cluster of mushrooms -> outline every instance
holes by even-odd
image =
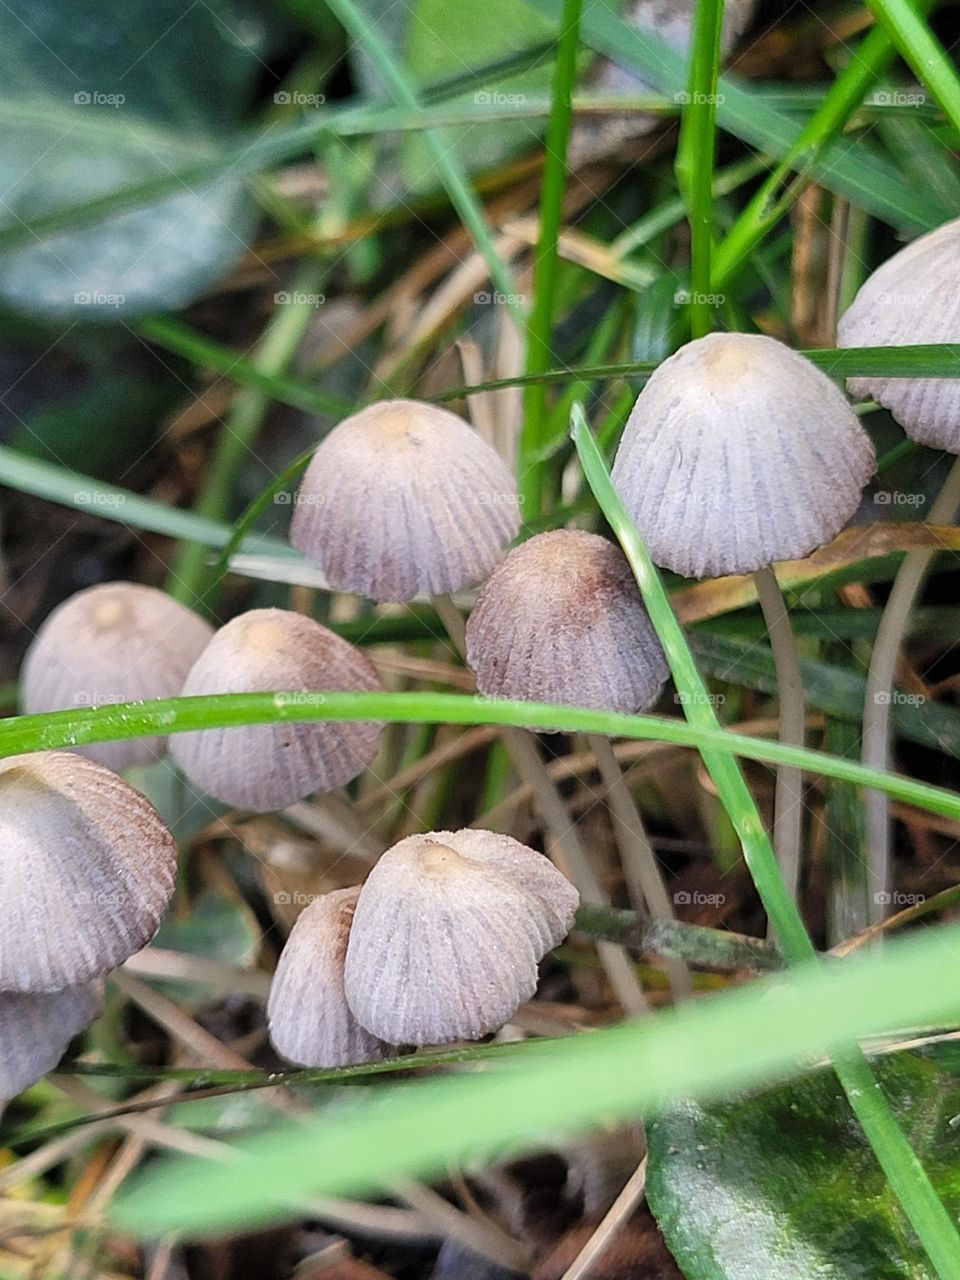
[[[360,593],[377,602],[432,598],[485,696],[634,712],[652,707],[669,669],[623,553],[604,537],[571,528],[542,533],[507,551],[521,524],[515,480],[499,456],[460,417],[434,406],[400,399],[372,405],[340,423],[321,443],[301,483],[290,538],[336,591]],[[383,1058],[395,1046],[421,1046],[481,1037],[503,1026],[535,991],[539,962],[572,928],[580,890],[547,857],[503,834],[471,829],[410,836],[383,854],[364,885],[317,897],[298,918],[278,964],[267,1008],[273,1044],[286,1059],[305,1066],[331,1067]],[[614,483],[657,563],[688,577],[765,572],[774,561],[803,557],[835,536],[855,513],[875,465],[874,449],[845,397],[825,374],[778,341],[759,335],[715,334],[687,344],[652,374],[629,417],[612,470]],[[0,1104],[55,1066],[71,1038],[98,1015],[102,978],[150,941],[173,895],[176,873],[176,843],[151,805],[118,774],[163,755],[163,738],[142,738],[4,759],[0,772]],[[118,581],[79,592],[49,615],[29,649],[22,675],[22,707],[29,712],[185,695],[273,690],[308,696],[382,688],[375,667],[361,651],[309,617],[281,609],[252,609],[217,630],[158,590]],[[370,766],[377,754],[380,724],[312,721],[205,730],[174,735],[168,748],[195,788],[231,807],[267,812],[347,784]],[[958,339],[957,310],[930,304],[947,289],[960,248],[960,220],[922,238],[891,259],[867,282],[840,325],[844,346]],[[960,447],[960,382],[858,378],[851,390],[888,406],[914,440],[956,452]],[[482,584],[465,628],[449,595]]]

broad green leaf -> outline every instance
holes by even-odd
[[[0,9],[0,185],[5,195],[0,229],[52,214],[64,206],[95,198],[184,168],[217,152],[221,140],[239,120],[257,65],[254,50],[262,35],[257,21],[236,16],[228,0],[185,7],[178,0],[12,0]],[[227,173],[198,184],[181,183],[176,192],[149,206],[121,213],[93,228],[66,231],[10,252],[0,262],[0,297],[14,309],[40,317],[104,321],[149,309],[181,307],[203,292],[243,252],[254,212],[239,178]]]
[[[722,1104],[684,1101],[649,1125],[648,1201],[687,1280],[907,1280],[936,1277],[906,1223],[831,1073],[820,1071],[797,1083],[782,1085],[750,1098]],[[875,1064],[876,1076],[951,1214],[960,1214],[960,1129],[951,1123],[960,1112],[960,1082],[915,1057],[905,1054]]]

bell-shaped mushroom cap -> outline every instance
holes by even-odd
[[[570,930],[578,900],[575,889],[540,855],[514,841],[486,832],[436,832],[409,837],[382,855],[360,893],[347,951],[344,980],[348,1003],[362,1026],[388,1043],[423,1045],[478,1038],[502,1026],[536,990],[538,961]]]
[[[516,482],[498,454],[460,418],[444,409],[406,399],[376,403],[341,422],[321,443],[301,483],[291,529],[291,542],[311,561],[319,565],[333,589],[363,594],[377,601],[406,601],[420,594],[441,594],[476,584],[488,575],[518,531],[520,521]]]
[[[270,1038],[275,1048],[287,1060],[305,1067],[331,1068],[379,1060],[386,1055],[386,1046],[359,1024],[348,1006],[344,990],[344,964],[351,926],[360,889],[356,887],[321,895],[307,906],[296,921],[280,957],[272,983],[267,1008]]]
[[[476,674],[478,690],[485,696],[598,708],[627,713],[648,708],[655,701],[668,673],[667,663],[630,568],[620,549],[604,538],[582,531],[558,530],[537,535],[511,551],[482,587],[467,624],[467,661]]]
[[[188,671],[214,633],[207,622],[160,590],[127,582],[111,582],[80,591],[58,606],[41,625],[27,652],[21,676],[21,698],[24,712],[34,713],[177,696]],[[143,737],[88,745],[78,748],[85,755],[117,771],[161,758],[167,744],[163,737]]]
[[[79,985],[120,965],[151,940],[174,890],[177,854],[175,841],[148,800],[108,769],[74,753],[55,751],[0,759],[0,991],[47,992]]]
[[[286,722],[212,729],[174,735],[170,753],[194,786],[227,805],[258,811],[279,809],[314,793],[336,789],[361,773],[376,756],[381,725],[369,722]],[[383,687],[371,662],[361,651],[309,617],[279,609],[256,609],[238,616],[218,631],[189,674],[182,691],[185,696],[275,690],[302,696],[303,704],[323,704],[323,691],[380,691]]]
[[[70,1042],[98,1016],[102,1004],[99,984],[85,984],[50,993],[0,992],[0,1106],[26,1089],[56,1067]]]
[[[960,268],[960,218],[916,239],[885,262],[867,279],[838,324],[838,345],[844,347],[960,343],[960,295],[956,284]],[[847,381],[851,394],[860,399],[872,398],[888,409],[914,441],[960,454],[960,382],[950,378],[887,378],[875,375]]]
[[[854,513],[876,462],[873,446],[841,392],[811,363],[776,340],[760,335],[712,334],[689,343],[657,368],[641,393],[625,428],[612,472],[613,481],[656,563],[691,578],[752,572],[776,561],[803,557],[835,536]]]

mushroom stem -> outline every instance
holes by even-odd
[[[648,836],[638,807],[608,738],[600,734],[590,734],[587,739],[596,759],[599,772],[607,793],[606,797],[621,854],[624,872],[631,898],[637,910],[645,908],[654,919],[672,920],[676,918],[673,903],[665,885],[662,872]],[[664,962],[674,997],[686,997],[693,993],[689,968],[683,960],[669,959]]]
[[[772,568],[767,566],[753,574],[759,600],[769,635],[774,657],[780,706],[779,739],[782,744],[803,747],[805,737],[805,696],[796,639],[782,593]],[[775,851],[788,892],[795,902],[798,895],[803,819],[803,772],[795,767],[779,766],[776,775],[773,839]]]
[[[891,713],[896,666],[911,611],[935,552],[918,551],[907,554],[895,578],[878,627],[867,678],[863,720],[862,763],[871,768],[885,771],[889,768],[891,752],[890,739]],[[871,890],[868,908],[870,923],[878,923],[889,914],[886,908],[892,873],[892,836],[888,800],[882,792],[866,790],[864,794],[865,835],[867,848],[868,879]],[[960,460],[958,456],[930,510],[929,522],[935,524],[947,523],[953,520],[960,505]]]
[[[532,734],[520,728],[504,726],[501,737],[521,780],[529,786],[545,824],[551,842],[560,853],[570,878],[586,905],[609,906],[610,901],[595,874],[588,855],[560,794],[544,763]],[[598,941],[597,952],[612,987],[625,1012],[632,1016],[650,1012],[647,1000],[628,954],[621,946]],[[453,644],[461,656],[465,656],[465,628],[463,617],[448,594],[431,597],[431,601]]]

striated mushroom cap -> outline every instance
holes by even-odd
[[[360,889],[356,887],[321,895],[307,906],[296,921],[280,957],[271,987],[267,1008],[270,1038],[278,1053],[291,1062],[305,1067],[330,1068],[375,1061],[387,1056],[387,1047],[359,1024],[348,1006],[344,990],[344,964],[351,926]]]
[[[776,340],[760,335],[712,334],[689,343],[657,368],[641,392],[624,430],[611,477],[655,562],[689,578],[748,573],[779,560],[801,558],[834,537],[857,510],[862,490],[875,468],[874,448],[842,393],[808,361]]]
[[[102,1002],[99,984],[86,984],[56,992],[31,994],[18,992],[0,992],[0,1106],[28,1088],[57,1066],[71,1040],[88,1026],[99,1014]]]
[[[230,806],[265,812],[284,807],[314,793],[332,790],[352,780],[375,759],[381,726],[371,722],[282,723],[211,729],[174,735],[170,753],[194,786]],[[309,617],[279,609],[256,609],[238,616],[218,631],[189,674],[182,691],[185,696],[276,690],[303,696],[304,703],[322,703],[322,691],[380,691],[383,687],[370,660],[359,650]]]
[[[177,856],[175,841],[148,800],[108,769],[72,752],[54,751],[0,759],[0,991],[49,992],[81,984],[122,964],[152,939],[174,891]]]
[[[668,673],[667,663],[627,561],[619,548],[604,538],[583,531],[560,530],[539,534],[512,550],[482,587],[467,624],[467,661],[476,674],[478,691],[485,696],[583,706],[627,713],[648,708],[655,702]]]
[[[321,568],[333,589],[363,594],[377,601],[405,601],[420,594],[437,595],[474,585],[487,576],[519,529],[520,517],[515,480],[498,454],[463,420],[447,410],[407,399],[375,403],[340,423],[320,444],[299,488],[290,536],[295,547]]]
[[[960,298],[955,284],[960,267],[960,218],[920,237],[887,260],[866,281],[839,322],[837,343],[841,347],[960,343]],[[932,447],[960,454],[960,383],[954,378],[886,378],[876,375],[848,380],[849,392],[858,399],[872,398],[889,410],[913,440]]]
[[[478,1038],[501,1027],[536,990],[538,961],[572,928],[578,893],[545,858],[508,837],[475,830],[409,836],[383,855],[361,889],[347,951],[344,980],[347,1000],[360,1024],[388,1043],[423,1045]]]
[[[44,621],[27,651],[21,677],[21,699],[24,712],[34,713],[177,696],[187,673],[214,633],[207,622],[160,590],[127,582],[111,582],[80,591],[58,606]],[[116,771],[160,759],[166,748],[166,738],[146,737],[86,745],[77,750]]]

